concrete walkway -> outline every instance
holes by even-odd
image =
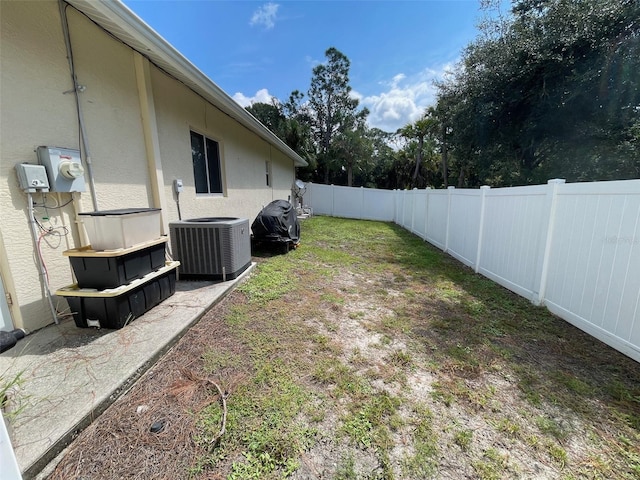
[[[9,391],[6,411],[21,410],[7,423],[16,458],[24,479],[36,478],[45,468],[72,440],[76,434],[87,426],[124,392],[194,324],[209,308],[220,300],[248,275],[250,268],[237,279],[223,283],[177,281],[175,294],[121,330],[78,329],[72,320],[49,326],[19,341],[17,345],[0,355],[0,377],[4,383],[20,375],[19,388]]]

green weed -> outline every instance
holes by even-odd
[[[506,457],[493,448],[489,448],[483,452],[483,456],[481,460],[476,460],[471,464],[481,480],[497,480],[503,478],[505,472],[508,468]]]
[[[356,480],[358,477],[356,471],[355,461],[352,452],[347,454],[343,454],[338,464],[334,478],[334,480]]]
[[[321,358],[316,364],[312,374],[312,379],[322,384],[335,387],[335,395],[340,396],[344,394],[354,395],[357,397],[370,393],[371,391],[369,386],[363,378],[353,373],[349,367],[341,362],[338,358]]]
[[[434,382],[432,385],[432,390],[431,395],[434,400],[443,402],[447,407],[451,406],[455,399],[454,395],[440,382]]]
[[[10,378],[6,378],[0,375],[0,409],[2,409],[4,418],[8,421],[13,421],[23,412],[26,406],[27,395],[17,393],[24,382],[23,375],[22,371]],[[4,408],[11,402],[11,409]]]
[[[542,433],[553,436],[556,440],[563,440],[567,438],[568,434],[567,430],[556,420],[552,418],[545,416],[539,416],[535,418],[535,422],[541,432]]]
[[[432,476],[436,472],[437,468],[436,458],[438,453],[438,439],[433,427],[433,414],[428,407],[421,405],[416,405],[414,411],[414,417],[413,424],[414,428],[413,437],[414,452],[403,459],[402,466],[403,472],[410,478],[427,478]]]
[[[558,384],[562,385],[570,391],[574,393],[578,394],[582,396],[587,395],[593,392],[593,387],[588,384],[580,379],[571,374],[567,372],[561,371],[555,371],[551,373],[551,378],[557,382]]]
[[[405,368],[411,367],[413,363],[412,355],[406,351],[402,350],[395,350],[389,357],[389,362],[396,367]]]
[[[294,278],[294,268],[292,263],[287,256],[272,257],[269,262],[263,262],[256,267],[256,272],[252,275],[250,280],[240,285],[237,289],[246,294],[251,303],[258,303],[263,304],[272,300],[278,299],[295,288],[297,283]]]
[[[506,418],[499,421],[497,427],[499,431],[504,433],[511,437],[516,437],[520,434],[521,429],[520,425],[514,421],[510,419]]]
[[[458,430],[454,435],[454,443],[458,445],[463,451],[467,451],[471,444],[473,436],[473,430]]]
[[[560,467],[564,467],[568,460],[568,456],[565,450],[559,445],[553,441],[547,440],[546,443],[546,448],[549,455],[551,459],[555,461]]]
[[[320,297],[322,301],[333,304],[338,305],[343,305],[345,304],[345,300],[344,298],[337,295],[334,293],[329,292],[325,293],[322,293]]]

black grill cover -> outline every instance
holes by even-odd
[[[275,200],[262,209],[252,224],[251,228],[255,239],[260,240],[283,242],[299,243],[300,233],[300,225],[298,220],[296,211],[288,201],[284,200]]]

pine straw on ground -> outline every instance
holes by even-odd
[[[116,479],[133,478],[155,480],[184,478],[186,473],[207,450],[207,445],[201,445],[194,436],[196,432],[197,413],[213,403],[222,401],[215,385],[219,385],[225,397],[232,395],[234,386],[244,375],[242,371],[227,372],[223,370],[216,373],[215,378],[205,371],[202,359],[211,346],[228,351],[238,351],[243,347],[233,340],[224,321],[224,306],[219,306],[188,331],[178,344],[143,376],[128,393],[118,400],[78,437],[49,478],[53,480],[86,479]],[[223,478],[212,473],[198,477],[204,479]],[[153,425],[162,429],[156,433],[152,432]],[[208,445],[214,448],[215,441]]]

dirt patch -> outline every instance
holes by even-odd
[[[212,310],[126,394],[80,435],[66,453],[49,479],[191,478],[398,479],[479,479],[636,478],[640,471],[640,372],[637,364],[544,311],[483,279],[393,226],[363,222],[339,223],[350,230],[340,230],[323,219],[312,219],[304,246],[285,257],[264,258],[245,288],[235,292]],[[229,412],[224,436],[215,438],[222,424],[222,399],[215,385],[220,386]],[[255,293],[256,284],[280,293],[265,301]],[[335,235],[345,248],[334,248],[328,236]],[[353,229],[371,229],[371,242],[365,232],[352,233]],[[415,264],[423,256],[431,263]]]

